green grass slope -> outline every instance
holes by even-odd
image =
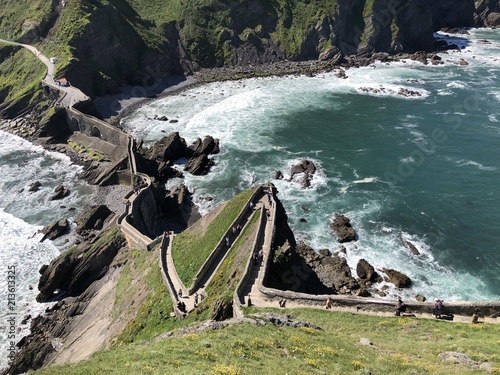
[[[8,44],[0,43],[0,104],[4,103],[9,105],[14,106],[20,102],[25,106],[31,106],[43,99],[43,93],[41,81],[46,75],[46,67],[31,53],[24,48]]]
[[[53,9],[51,1],[43,0],[2,0],[0,4],[0,37],[4,39],[16,41],[34,30],[38,33],[42,33],[46,32],[51,19],[51,14]]]
[[[283,313],[293,314],[294,319],[313,322],[323,329],[276,327],[270,324],[259,326],[246,323],[220,330],[189,334],[182,337],[174,337],[146,343],[128,345],[94,355],[90,360],[74,365],[48,368],[35,373],[56,375],[87,374],[244,374],[452,374],[482,374],[483,370],[452,361],[442,361],[437,354],[447,351],[463,352],[479,364],[487,361],[493,366],[492,373],[500,373],[500,360],[498,351],[500,329],[499,325],[483,325],[451,324],[446,322],[403,318],[384,318],[361,316],[317,310],[280,310]],[[368,338],[374,345],[366,346],[360,344],[360,338]]]
[[[174,239],[172,247],[172,254],[175,266],[179,276],[186,287],[190,286],[195,276],[217,244],[223,237],[224,234],[238,215],[248,202],[249,198],[253,194],[253,190],[248,190],[241,193],[228,202],[220,214],[210,223],[206,229],[196,225],[176,236]]]

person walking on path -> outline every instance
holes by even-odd
[[[434,314],[437,319],[440,319],[441,317],[442,312],[443,308],[443,301],[437,298],[435,300],[434,310]]]
[[[331,297],[328,297],[326,301],[325,308],[327,309],[331,309],[332,307],[332,301]]]
[[[401,313],[406,311],[406,306],[401,298],[399,296],[398,301],[396,308],[395,316],[401,316]]]

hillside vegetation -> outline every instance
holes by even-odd
[[[18,106],[20,110],[42,104],[44,100],[41,82],[46,74],[46,67],[31,53],[21,47],[8,44],[0,43],[0,108],[11,106]]]
[[[90,97],[117,92],[121,86],[129,84],[149,87],[162,82],[162,76],[188,74],[202,67],[243,66],[267,64],[285,61],[325,60],[359,54],[367,56],[376,51],[397,52],[402,51],[429,50],[434,48],[433,32],[440,26],[468,26],[474,24],[474,7],[472,2],[467,0],[412,1],[398,0],[389,3],[381,0],[181,0],[72,0],[64,2],[52,1],[5,0],[2,5],[0,21],[0,36],[38,45],[46,55],[59,57],[56,76],[65,76]]]
[[[313,322],[322,329],[279,327],[268,324],[261,326],[245,323],[221,330],[187,334],[180,337],[175,336],[156,341],[125,345],[95,355],[89,360],[78,364],[60,367],[52,367],[34,373],[47,375],[96,374],[286,374],[480,374],[479,365],[486,361],[493,364],[492,373],[500,373],[500,360],[498,351],[500,328],[496,325],[479,325],[451,324],[439,321],[416,320],[407,318],[384,318],[361,316],[317,310],[281,310],[280,313],[292,314],[294,319]],[[462,352],[476,362],[475,366],[461,364],[456,361],[444,361],[437,356],[445,351]],[[360,338],[368,338],[374,345],[366,346],[360,344]]]

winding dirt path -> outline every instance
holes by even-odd
[[[57,85],[56,81],[54,80],[55,68],[55,64],[51,63],[50,59],[48,58],[35,47],[31,45],[14,42],[2,39],[0,39],[0,42],[20,46],[28,50],[37,58],[47,67],[47,73],[45,77],[42,81],[45,84],[64,93],[64,95],[60,102],[61,105],[67,107],[71,107],[75,104],[81,101],[89,100],[90,98],[87,96],[77,88],[72,86],[65,87]]]

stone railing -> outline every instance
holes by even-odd
[[[169,270],[167,264],[167,254],[168,250],[172,243],[173,235],[171,232],[167,233],[165,232],[161,238],[161,244],[160,267],[162,270],[162,277],[165,284],[173,302],[174,313],[178,318],[182,318],[186,315],[177,308],[176,302],[180,299],[171,279],[170,273],[176,270]]]
[[[190,295],[199,288],[199,284],[210,268],[217,257],[225,250],[227,250],[227,246],[225,242],[225,238],[231,235],[232,228],[240,224],[242,220],[245,215],[249,210],[249,202],[253,202],[258,195],[262,194],[263,186],[261,185],[256,187],[252,195],[249,199],[247,204],[242,208],[240,212],[236,218],[228,228],[216,246],[193,279],[192,285],[188,288],[188,294]]]
[[[233,317],[238,318],[245,316],[240,306],[244,304],[243,295],[243,291],[247,285],[250,279],[254,262],[253,255],[259,251],[261,247],[264,240],[264,234],[266,226],[267,219],[264,207],[260,211],[260,215],[259,228],[256,234],[253,245],[252,250],[248,259],[244,270],[241,278],[234,292],[233,297]]]
[[[149,199],[143,195],[150,193],[151,183],[149,176],[142,174],[136,174],[136,176],[142,179],[142,183],[136,188],[128,192],[124,197],[125,205],[125,211],[118,219],[118,223],[122,231],[131,244],[138,247],[150,250],[154,244],[155,240],[153,240],[135,227],[139,224],[139,222],[131,223],[131,219],[134,212],[138,212],[138,206],[142,204],[144,199]],[[138,217],[133,220],[139,220],[139,217]]]

